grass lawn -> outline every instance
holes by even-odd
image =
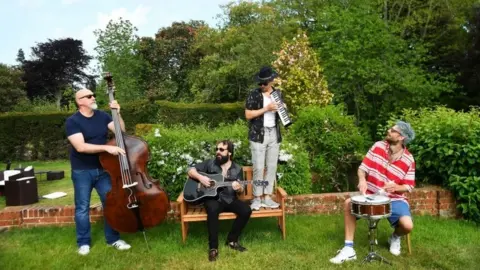
[[[277,228],[275,219],[251,219],[240,242],[248,248],[248,252],[240,253],[226,248],[223,243],[232,221],[222,221],[220,231],[220,254],[217,262],[209,263],[207,257],[207,234],[205,222],[190,224],[190,230],[186,245],[181,244],[180,224],[171,222],[162,224],[148,231],[147,236],[152,250],[147,249],[141,234],[129,234],[122,237],[134,246],[130,250],[121,252],[105,245],[101,223],[92,226],[93,243],[90,254],[85,257],[76,254],[75,231],[74,226],[24,229],[14,229],[0,234],[0,269],[80,269],[366,269],[385,269],[386,265],[375,262],[365,266],[360,263],[368,252],[367,225],[365,220],[359,221],[355,244],[358,260],[340,266],[329,264],[329,260],[343,244],[343,219],[340,215],[328,216],[324,215],[310,216],[287,216],[287,239],[283,241]],[[379,223],[379,244],[375,250],[395,264],[392,269],[478,269],[480,264],[480,228],[466,221],[441,219],[430,217],[415,217],[415,227],[412,236],[412,255],[406,254],[406,243],[402,240],[402,253],[398,258],[389,253],[386,242],[391,231],[386,220]]]
[[[61,160],[59,161],[34,161],[30,162],[26,161],[22,162],[12,162],[11,168],[17,168],[20,164],[23,168],[32,165],[35,171],[48,170],[63,170],[64,172],[65,178],[60,180],[48,181],[46,179],[46,174],[36,175],[37,177],[38,195],[41,196],[58,191],[68,193],[65,197],[54,199],[46,199],[40,198],[38,203],[33,205],[74,205],[74,201],[73,184],[71,180],[71,172],[69,160]],[[100,202],[99,197],[94,190],[92,193],[92,204]],[[0,199],[0,211],[5,207],[5,197],[1,196]]]

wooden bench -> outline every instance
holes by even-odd
[[[183,191],[176,200],[180,205],[180,214],[182,238],[184,244],[186,241],[188,230],[188,223],[192,222],[207,221],[207,215],[205,209],[202,205],[192,205],[183,200]],[[275,201],[281,205],[278,209],[262,208],[260,210],[252,212],[251,218],[277,217],[278,221],[278,227],[282,234],[282,238],[286,239],[285,210],[285,202],[287,195],[283,188],[277,187],[275,191],[275,195],[271,195]],[[250,206],[250,202],[253,198],[253,188],[250,182],[243,193],[239,195],[239,199],[247,202]],[[253,170],[251,166],[243,166],[243,172],[244,180],[253,180]],[[231,212],[224,212],[219,215],[219,220],[235,219],[236,215]]]

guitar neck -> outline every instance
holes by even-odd
[[[226,182],[218,183],[217,184],[216,186],[219,187],[231,186],[233,182],[234,181],[230,181]],[[254,182],[250,180],[241,181],[235,180],[237,182],[242,185],[247,184],[249,182]]]

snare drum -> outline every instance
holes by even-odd
[[[381,195],[359,195],[351,197],[351,214],[359,218],[379,219],[386,218],[391,216],[391,198]]]

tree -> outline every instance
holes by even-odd
[[[303,107],[310,105],[316,105],[325,106],[331,102],[333,96],[329,91],[327,87],[327,81],[319,64],[318,56],[311,47],[307,36],[304,32],[294,38],[291,42],[285,41],[283,42],[281,50],[275,53],[278,57],[272,65],[280,75],[276,80],[281,89],[289,108],[289,111],[294,112]]]
[[[188,73],[199,65],[200,60],[203,55],[194,47],[196,34],[199,30],[208,27],[203,21],[193,21],[187,22],[175,22],[170,26],[159,29],[155,36],[155,39],[145,37],[140,40],[140,53],[143,59],[148,65],[144,70],[149,90],[149,94],[161,99],[166,99],[174,101],[179,100],[191,100],[190,85],[188,78]]]
[[[192,92],[195,96],[195,101],[202,102],[230,102],[243,100],[249,91],[255,86],[254,75],[262,66],[271,64],[275,59],[273,52],[279,50],[283,37],[290,38],[294,36],[298,27],[296,23],[283,20],[273,5],[268,3],[263,4],[252,2],[239,2],[238,4],[232,3],[225,6],[220,30],[212,29],[203,29],[198,33],[196,47],[205,56],[201,59],[199,68],[189,73],[189,80],[192,86]]]
[[[30,98],[39,97],[45,97],[50,100],[54,100],[59,108],[63,91],[77,83],[82,85],[91,77],[84,71],[92,57],[87,55],[83,48],[82,41],[69,38],[54,40],[49,39],[47,42],[38,44],[36,47],[32,47],[32,51],[31,60],[24,60],[22,66],[25,74],[23,79],[26,83],[27,94]]]
[[[116,90],[115,94],[117,99],[124,101],[129,100],[134,100],[142,97],[145,91],[144,85],[140,83],[141,74],[143,62],[138,51],[139,47],[139,37],[134,33],[138,30],[133,26],[129,20],[124,20],[121,18],[117,21],[110,21],[104,30],[100,29],[95,30],[94,33],[97,38],[97,45],[95,49],[98,55],[99,66],[100,72],[110,72],[114,79]],[[100,95],[98,100],[103,102],[106,96]],[[104,88],[104,81],[100,86]]]
[[[390,25],[386,25],[380,16],[368,5],[359,5],[346,8],[336,6],[332,6],[317,15],[317,19],[319,27],[313,36],[313,41],[324,64],[326,76],[329,82],[329,88],[335,95],[334,100],[338,103],[345,103],[350,114],[355,114],[357,120],[368,126],[373,134],[377,124],[387,119],[390,114],[398,112],[403,108],[415,108],[436,104],[440,95],[454,88],[449,77],[441,77],[434,73],[429,73],[424,67],[425,52],[421,45],[413,46],[396,34],[396,30]]]
[[[24,85],[22,78],[23,72],[20,70],[0,63],[0,112],[4,112],[11,111],[16,104],[27,99],[25,90],[23,89]]]
[[[465,48],[460,59],[459,72],[457,79],[458,84],[463,86],[463,89],[456,95],[454,99],[450,98],[448,103],[457,109],[468,109],[469,106],[480,106],[480,93],[479,89],[480,81],[480,4],[472,8],[472,14],[468,22],[465,26],[468,31],[467,40]]]
[[[25,57],[24,52],[22,49],[19,49],[17,55],[16,61],[21,65],[25,61]]]

